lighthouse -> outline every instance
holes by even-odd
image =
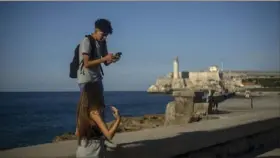
[[[173,62],[173,79],[178,79],[179,77],[179,66],[178,55]]]

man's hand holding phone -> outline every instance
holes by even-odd
[[[111,63],[113,60],[113,53],[109,53],[104,57],[103,58],[105,63],[106,60],[107,63]]]
[[[121,56],[122,56],[122,52],[118,52],[114,54],[113,55],[112,61],[114,62],[114,63],[120,60]]]

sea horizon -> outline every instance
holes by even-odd
[[[75,122],[77,103],[79,96],[79,91],[70,92],[36,91],[30,91],[26,92],[0,92],[0,117],[1,123],[7,125],[0,132],[0,139],[3,140],[0,144],[0,149],[21,147],[46,143],[51,143],[55,137],[66,133],[75,131]],[[148,114],[163,114],[168,103],[173,100],[173,96],[161,94],[154,95],[144,91],[105,91],[105,105],[113,105],[118,108],[122,116],[138,117]],[[105,121],[108,122],[114,120],[109,107],[105,111]]]
[[[69,93],[74,92],[72,93],[76,92],[80,92],[79,90],[73,91],[59,91],[61,90],[54,91],[56,90],[51,91],[47,91],[41,90],[43,91],[39,90],[41,91],[0,91],[0,93],[31,93],[38,92],[38,93],[51,92],[58,93],[63,92],[61,93],[66,92],[68,93],[71,92]],[[111,90],[113,91],[108,90],[103,92],[147,92],[144,90]]]

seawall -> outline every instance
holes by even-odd
[[[249,155],[256,152],[268,150],[279,145],[280,139],[280,109],[276,102],[273,102],[273,110],[272,108],[272,104],[266,101],[275,101],[274,99],[268,98],[265,100],[256,101],[256,109],[249,112],[239,112],[224,115],[219,119],[203,121],[196,123],[181,125],[176,125],[151,129],[147,129],[142,131],[123,133],[117,134],[113,141],[121,145],[121,147],[115,151],[110,151],[108,157],[121,158],[131,157],[138,158],[151,158],[155,157],[166,158],[172,157],[195,158],[228,157],[241,157]],[[66,141],[63,142],[26,147],[22,148],[18,148],[0,152],[0,157],[7,158],[28,157],[41,158],[54,157],[61,158],[70,157],[74,158],[76,147],[76,141]],[[229,108],[235,108],[238,106],[244,108],[249,107],[246,102],[233,102],[229,100],[219,106],[223,107],[230,103]],[[263,103],[267,103],[264,108]],[[278,108],[279,110],[274,110]]]

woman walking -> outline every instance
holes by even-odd
[[[109,140],[111,140],[115,134],[116,130],[120,123],[121,118],[118,111],[115,107],[111,107],[113,114],[116,120],[109,130],[106,124],[103,119],[102,114],[104,109],[103,106],[103,102],[100,98],[100,92],[98,91],[100,84],[94,82],[90,82],[85,85],[82,93],[81,100],[79,101],[77,113],[77,125],[78,145],[76,153],[76,158],[104,158],[105,156],[106,149],[104,145],[104,136]]]

